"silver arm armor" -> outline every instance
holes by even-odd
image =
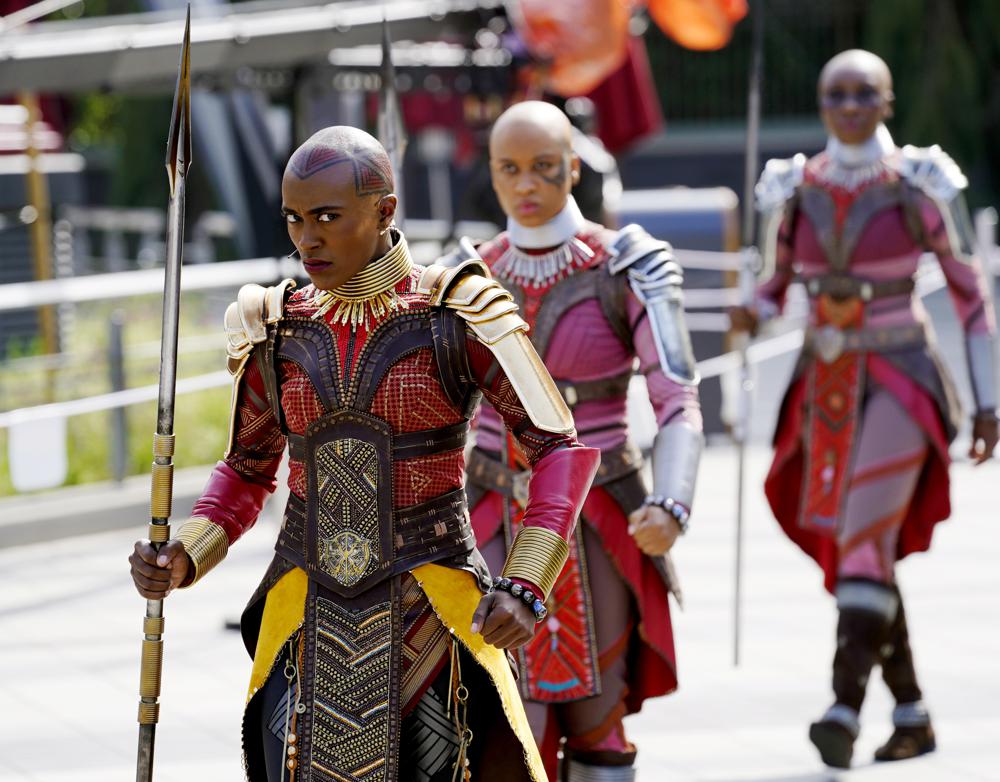
[[[968,184],[968,180],[953,159],[937,145],[925,148],[908,145],[901,149],[900,174],[902,178],[925,194],[937,207],[944,222],[952,254],[961,261],[969,262],[975,251],[975,236],[963,194]]]
[[[760,216],[758,242],[761,258],[760,276],[762,280],[768,279],[774,272],[776,265],[777,235],[782,221],[785,217],[788,205],[795,195],[796,191],[803,181],[806,156],[800,153],[789,159],[772,159],[767,162],[754,189],[755,205]]]
[[[970,380],[976,411],[996,410],[997,406],[997,369],[995,336],[987,333],[977,333],[966,336],[966,349]]]
[[[652,452],[653,493],[672,499],[690,510],[692,505],[699,462],[704,443],[704,437],[701,431],[685,420],[674,420],[663,427],[655,437]]]
[[[675,259],[670,244],[654,238],[638,225],[631,224],[620,230],[612,245],[608,268],[612,276],[626,270],[630,287],[646,310],[662,371],[671,380],[684,385],[698,385],[699,377],[685,320],[682,289],[683,271]]]

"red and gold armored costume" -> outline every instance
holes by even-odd
[[[614,779],[631,778],[635,749],[625,736],[621,718],[640,709],[645,699],[674,691],[677,679],[668,594],[674,586],[670,558],[644,556],[628,531],[628,515],[643,505],[649,492],[641,475],[642,457],[627,435],[626,394],[636,366],[645,376],[659,431],[653,457],[654,491],[690,508],[701,442],[701,421],[694,370],[680,302],[680,270],[666,246],[634,226],[619,233],[583,220],[571,197],[565,209],[540,231],[509,223],[511,229],[478,249],[495,276],[513,293],[529,325],[531,340],[573,412],[581,442],[601,450],[602,464],[584,506],[568,562],[549,599],[550,615],[532,641],[519,652],[521,692],[546,765],[553,777],[560,740],[564,740],[564,766],[584,764],[591,773],[616,768]],[[476,537],[491,568],[503,562],[508,542],[523,522],[524,488],[530,475],[531,461],[505,435],[497,408],[484,404],[478,423],[476,445],[469,463],[470,504]],[[519,234],[532,234],[532,248],[514,244]],[[648,287],[635,291],[636,280],[646,281]]]
[[[270,491],[286,444],[290,460],[290,495],[272,563],[243,615],[242,632],[254,665],[244,722],[244,744],[250,780],[277,780],[283,765],[299,780],[396,780],[404,768],[416,768],[429,780],[452,779],[466,765],[474,779],[544,779],[504,654],[469,632],[472,613],[491,581],[472,535],[464,489],[464,442],[470,419],[483,395],[500,412],[536,473],[524,524],[529,535],[519,539],[504,574],[545,596],[551,586],[531,563],[561,564],[598,457],[576,441],[571,418],[527,341],[509,296],[476,260],[455,269],[413,266],[401,236],[389,254],[368,269],[403,263],[402,274],[366,308],[309,286],[293,293],[291,282],[267,290],[248,285],[227,314],[231,368],[237,376],[230,450],[216,468],[182,535],[200,578],[253,523]]]
[[[775,457],[764,489],[784,532],[821,566],[827,588],[836,594],[840,611],[839,644],[834,666],[835,706],[824,716],[857,736],[857,718],[870,666],[878,662],[897,701],[896,726],[929,725],[910,656],[905,619],[893,568],[899,559],[930,547],[934,526],[949,516],[948,446],[959,426],[955,393],[934,351],[925,312],[914,292],[918,261],[926,251],[935,253],[964,332],[975,406],[984,413],[995,409],[994,316],[984,275],[972,247],[971,231],[961,192],[967,183],[955,163],[939,149],[896,148],[883,125],[865,145],[848,146],[831,139],[826,151],[814,157],[769,161],[757,189],[758,204],[765,216],[764,238],[775,272],[757,291],[757,310],[765,317],[780,310],[789,284],[797,278],[804,284],[810,304],[806,343],[783,404],[775,436]]]

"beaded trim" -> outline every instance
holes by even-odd
[[[368,265],[343,285],[333,290],[319,290],[311,300],[320,308],[313,314],[312,319],[319,319],[336,306],[332,320],[333,325],[348,325],[355,330],[360,323],[367,329],[370,321],[381,317],[398,309],[408,309],[408,303],[397,295],[395,287],[412,272],[413,264],[405,237],[393,228],[394,245],[384,256]]]
[[[530,254],[511,244],[500,256],[494,265],[493,270],[496,276],[512,281],[522,287],[548,285],[560,278],[566,270],[585,266],[592,260],[595,254],[583,241],[573,236],[570,240],[550,251],[537,254]]]
[[[890,133],[884,124],[880,124],[874,135],[864,143],[856,145],[848,145],[838,141],[834,136],[830,138],[826,147],[827,164],[818,171],[816,176],[824,184],[853,192],[869,183],[883,178],[891,169],[888,159],[895,153],[895,145]]]

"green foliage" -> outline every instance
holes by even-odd
[[[889,64],[895,77],[896,115],[890,125],[900,142],[920,145],[941,144],[968,173],[972,186],[969,203],[982,206],[996,199],[999,184],[994,173],[1000,163],[1000,146],[996,142],[1000,129],[1000,102],[997,87],[1000,82],[1000,5],[993,0],[968,0],[959,4],[944,0],[881,0],[868,6],[864,19],[863,46],[881,55]]]
[[[970,205],[976,207],[1000,201],[1000,89],[1000,3],[995,0],[899,0],[816,2],[797,0],[759,0],[752,5],[766,8],[763,95],[763,122],[810,119],[816,116],[816,79],[823,64],[837,52],[850,48],[866,48],[882,56],[893,71],[897,99],[895,116],[888,124],[899,144],[940,144],[963,168],[971,180]],[[672,43],[652,24],[646,35],[647,48],[667,123],[679,121],[737,123],[745,119],[751,28],[749,17],[737,26],[731,44],[717,52],[692,52]]]
[[[33,406],[45,401],[51,383],[54,402],[107,393],[110,381],[106,357],[110,316],[116,311],[125,317],[126,378],[129,388],[155,384],[158,377],[158,343],[160,327],[160,296],[145,296],[122,302],[97,302],[77,305],[71,341],[66,347],[72,360],[54,372],[29,360],[9,361],[0,366],[0,397],[3,409]],[[230,386],[177,396],[174,427],[177,438],[176,464],[181,467],[215,463],[224,452],[229,423]],[[200,375],[224,368],[224,338],[220,327],[221,313],[235,291],[222,291],[215,293],[188,293],[183,297],[180,337],[203,343],[203,349],[181,353],[178,362],[179,378]],[[111,456],[111,413],[102,412],[70,417],[67,428],[68,470],[67,486],[111,479]],[[148,474],[151,457],[152,434],[156,424],[156,402],[127,407],[127,474],[134,475]],[[10,478],[6,431],[0,428],[0,496],[15,494]]]

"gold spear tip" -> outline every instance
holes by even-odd
[[[192,157],[191,136],[190,95],[190,31],[191,11],[190,2],[187,7],[185,26],[169,131],[165,163],[172,196],[174,194],[178,176],[186,176]]]

